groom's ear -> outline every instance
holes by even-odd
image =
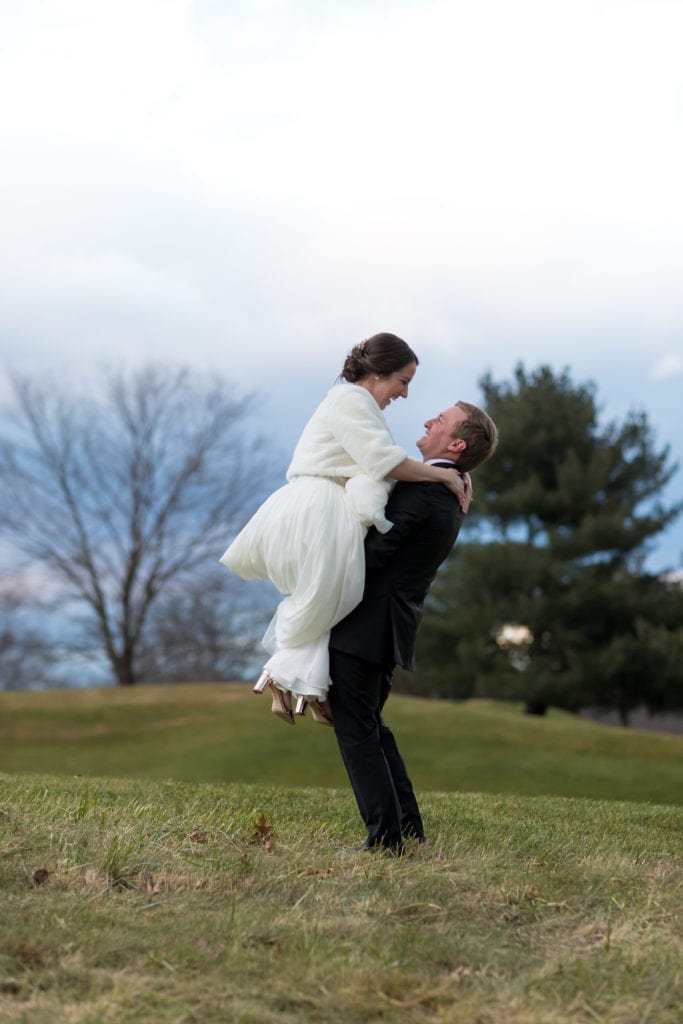
[[[448,444],[447,449],[449,452],[456,453],[463,451],[467,448],[467,442],[462,438],[455,438]]]

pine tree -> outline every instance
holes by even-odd
[[[652,540],[680,514],[683,503],[666,506],[659,497],[675,472],[667,446],[658,450],[645,413],[632,411],[621,424],[599,425],[594,386],[574,384],[567,370],[557,375],[545,365],[528,374],[519,364],[512,383],[496,383],[489,374],[481,381],[483,404],[499,428],[501,441],[496,455],[474,473],[478,536],[474,542],[460,542],[434,586],[417,655],[425,688],[443,696],[489,696],[523,700],[530,712],[542,713],[549,704],[574,710],[587,705],[618,708],[624,721],[633,707],[643,704],[652,710],[682,706],[683,698],[683,590],[647,573],[642,566]]]

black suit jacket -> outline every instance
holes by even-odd
[[[441,483],[414,483],[398,482],[388,500],[386,516],[394,525],[388,533],[381,534],[373,528],[368,533],[365,544],[366,582],[362,601],[349,615],[334,627],[331,633],[330,647],[374,663],[413,669],[416,635],[423,613],[424,600],[439,567],[450,551],[457,537],[463,517],[456,496]]]

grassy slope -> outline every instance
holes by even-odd
[[[179,1024],[369,1024],[678,1024],[683,1015],[680,926],[683,810],[637,803],[432,792],[422,798],[432,843],[402,860],[335,851],[333,841],[352,842],[360,838],[356,814],[347,790],[45,777],[0,774],[0,880],[3,926],[0,930],[0,1022],[87,1024],[175,1021]],[[271,851],[252,841],[255,818],[262,813],[274,827]],[[35,868],[47,868],[50,880],[38,887],[31,879]]]
[[[30,693],[0,693],[0,770],[65,774],[132,776],[190,781],[243,782],[295,785],[347,786],[332,732],[305,720],[292,729],[268,714],[268,698],[255,698],[244,685],[202,685]],[[599,726],[556,711],[543,720],[524,716],[517,707],[487,702],[434,702],[396,696],[388,703],[387,718],[395,729],[415,783],[420,790],[468,791],[557,795],[683,803],[683,738]]]

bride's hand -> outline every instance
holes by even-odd
[[[472,497],[472,485],[469,473],[462,476],[456,470],[444,469],[443,483],[454,493],[464,514],[467,514]]]
[[[461,503],[461,507],[464,514],[468,513],[469,508],[473,495],[473,488],[471,478],[469,473],[465,473],[462,478],[464,486],[464,503]]]

